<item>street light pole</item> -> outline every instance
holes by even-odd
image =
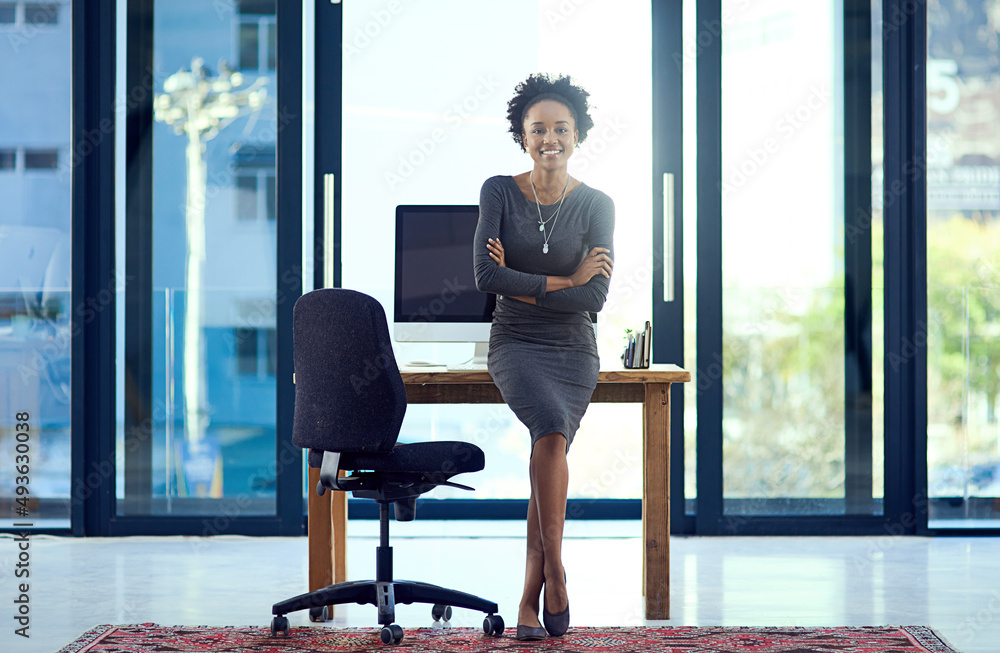
[[[183,69],[164,80],[163,93],[155,98],[155,119],[173,126],[175,133],[187,136],[186,158],[187,186],[185,210],[186,242],[185,286],[186,292],[184,324],[183,383],[185,441],[195,446],[203,440],[208,422],[206,387],[206,359],[202,329],[204,264],[206,259],[205,208],[207,174],[204,158],[205,142],[215,137],[219,131],[243,114],[260,109],[266,96],[266,78],[260,77],[253,84],[241,89],[244,81],[241,73],[232,71],[221,62],[219,75],[213,77],[200,58],[194,58],[189,72]]]

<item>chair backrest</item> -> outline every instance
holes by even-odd
[[[300,447],[316,450],[346,452],[388,452],[395,445],[406,409],[406,394],[393,352],[384,310],[377,300],[360,292],[343,289],[319,289],[301,296],[293,308],[293,339],[296,388],[292,443]]]

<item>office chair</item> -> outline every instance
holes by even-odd
[[[389,544],[389,503],[393,504],[396,521],[414,520],[417,497],[439,485],[472,489],[448,480],[456,474],[483,470],[486,457],[478,446],[462,442],[431,442],[396,444],[407,404],[405,389],[392,350],[385,313],[377,300],[364,294],[346,289],[319,289],[303,295],[293,308],[293,343],[296,392],[292,442],[308,451],[309,466],[321,468],[317,493],[322,495],[327,489],[352,493],[355,497],[372,499],[379,504],[380,542],[376,552],[376,579],[339,583],[274,604],[271,634],[290,634],[286,613],[309,608],[311,618],[325,611],[325,606],[348,603],[377,605],[381,642],[395,645],[403,639],[403,628],[393,623],[395,604],[431,603],[434,620],[450,614],[452,606],[487,612],[483,627],[485,634],[498,637],[505,629],[496,604],[473,595],[425,583],[393,579],[392,550]]]

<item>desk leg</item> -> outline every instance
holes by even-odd
[[[670,430],[669,424],[670,410],[670,383],[647,383],[645,387],[645,398],[643,406],[643,444],[644,462],[642,514],[644,547],[643,588],[646,603],[645,618],[649,620],[663,620],[669,618],[669,543],[670,501],[669,484]]]
[[[332,523],[329,517],[331,513],[331,496],[338,493],[328,491],[321,497],[314,492],[319,482],[320,469],[309,467],[308,472],[308,544],[309,568],[308,591],[314,591],[332,584],[333,549],[332,544]]]
[[[347,506],[348,492],[334,492],[332,501],[333,556],[333,580],[334,584],[347,582],[346,565],[347,527]],[[332,617],[333,611],[331,606],[330,614]],[[343,469],[339,475],[344,476]]]
[[[313,489],[319,484],[320,469],[309,468],[308,529],[309,579],[308,591],[314,591],[336,583],[346,582],[346,547],[347,493],[343,492],[327,491],[322,497],[317,495]],[[328,616],[333,619],[335,607],[328,606]]]

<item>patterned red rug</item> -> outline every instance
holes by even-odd
[[[345,629],[319,626],[292,628],[290,638],[272,638],[269,629],[243,627],[165,627],[152,624],[122,626],[103,625],[93,628],[57,653],[124,653],[153,652],[272,653],[327,652],[350,653],[390,650],[411,653],[474,653],[484,651],[545,651],[549,653],[601,653],[609,650],[618,653],[958,653],[929,628],[916,626],[808,628],[693,627],[651,628],[572,628],[564,637],[535,642],[517,642],[510,628],[499,638],[485,637],[480,629],[407,629],[401,644],[394,646],[382,645],[376,629]]]

